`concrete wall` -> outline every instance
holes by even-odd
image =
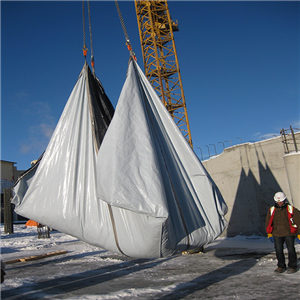
[[[291,193],[291,197],[293,201],[293,205],[299,209],[300,209],[300,152],[298,151],[299,152],[294,152],[284,155],[283,160],[284,158],[285,167],[289,184],[290,191]]]
[[[287,196],[288,200],[291,200],[291,194],[283,156],[285,155],[281,137],[274,138],[254,143],[247,143],[224,149],[223,153],[208,160],[202,162],[205,167],[219,188],[228,206],[229,211],[226,217],[228,223],[228,227],[222,236],[234,236],[240,234],[246,235],[259,234],[265,235],[265,220],[268,209],[274,204],[273,197],[276,192],[283,191]],[[300,138],[300,133],[296,133],[297,137]]]

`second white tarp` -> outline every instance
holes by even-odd
[[[145,256],[156,257],[168,255],[191,248],[198,248],[210,242],[222,233],[226,225],[224,216],[227,211],[227,207],[217,188],[193,151],[188,144],[166,109],[135,61],[131,61],[128,75],[120,96],[114,117],[99,151],[97,163],[97,198],[107,202],[110,206],[115,235],[119,250],[131,256]]]

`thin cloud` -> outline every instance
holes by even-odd
[[[27,131],[28,133],[27,138],[26,136],[20,144],[19,151],[24,154],[33,153],[37,153],[38,156],[45,150],[49,142],[54,130],[56,125],[55,118],[51,114],[52,112],[50,106],[46,103],[40,101],[36,101],[29,104],[24,112],[24,117],[32,119],[32,123],[37,123],[29,127]]]
[[[39,157],[42,152],[44,152],[48,144],[49,140],[48,141],[44,139],[42,140],[37,137],[32,137],[30,138],[21,144],[20,149],[19,149],[22,154],[36,153],[37,157]]]
[[[44,152],[49,142],[51,137],[54,130],[55,129],[48,124],[39,124],[41,125],[30,128],[30,132],[29,135],[26,140],[22,142],[20,146],[19,151],[24,154],[33,153],[37,153],[38,157],[42,152]]]
[[[51,116],[51,111],[52,113],[50,106],[46,103],[39,101],[34,101],[36,102],[31,102],[27,104],[26,108],[24,110],[24,114],[27,116],[41,117],[43,118]]]
[[[287,133],[290,133],[290,126],[286,127],[283,127],[276,129],[275,128],[276,132],[266,133],[267,134],[262,134],[259,132],[253,134],[254,136],[260,139],[268,139],[280,136],[280,132],[282,128],[283,129],[287,130]],[[291,125],[294,131],[299,131],[300,129],[300,121],[296,121],[298,122],[291,122],[289,123],[293,125]]]
[[[53,125],[49,124],[44,124],[44,123],[39,125],[41,134],[43,134],[45,137],[50,139],[53,133],[54,129]]]
[[[29,134],[26,140],[21,144],[20,148],[20,152],[22,153],[39,152],[43,152],[46,148],[49,142],[55,128],[55,124],[52,124],[42,123],[35,126],[31,126],[29,129]]]
[[[261,134],[260,139],[268,139],[272,138],[277,137],[281,134],[277,133],[268,133],[263,135],[262,136]]]
[[[22,146],[21,144],[20,151],[22,154],[26,154],[29,153],[32,148],[32,145],[27,144],[23,144]]]
[[[292,126],[295,130],[299,131],[300,129],[300,120],[296,121],[295,124],[294,122]]]
[[[14,99],[20,101],[20,100],[24,101],[22,100],[27,100],[30,96],[30,95],[27,91],[23,90],[19,92],[13,95],[15,96],[13,97]]]

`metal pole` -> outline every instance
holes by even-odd
[[[298,152],[298,150],[296,140],[294,134],[294,132],[291,125],[290,128],[292,135],[293,140],[295,148],[295,151]]]
[[[210,158],[210,154],[209,147],[208,145],[204,145],[208,148],[209,159]]]
[[[231,140],[227,140],[224,142],[230,142],[231,144],[232,147],[232,141]]]
[[[225,148],[224,143],[223,142],[219,142],[217,143],[222,143],[223,145],[223,151]]]
[[[201,160],[203,160],[202,149],[200,147],[196,147],[200,149],[201,155]]]
[[[281,131],[280,129],[281,136],[282,138],[282,142],[284,146],[285,152],[287,155],[289,152],[288,145],[286,137],[285,130],[283,127]]]
[[[10,188],[2,190],[4,191],[4,233],[13,234],[13,214],[12,205],[10,202],[11,194],[11,190]]]
[[[210,144],[208,145],[213,145],[215,149],[215,155],[217,155],[216,147],[215,144]]]

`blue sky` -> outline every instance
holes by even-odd
[[[291,1],[275,2],[258,2],[169,1],[169,9],[173,19],[178,21],[180,31],[174,33],[175,40],[195,152],[201,158],[199,147],[202,151],[203,157],[208,157],[208,147],[211,154],[215,154],[214,144],[218,154],[223,150],[222,141],[226,147],[241,143],[257,141],[278,135],[281,128],[300,127],[299,90],[300,2]],[[82,53],[83,38],[82,27],[82,1],[20,1],[1,1],[1,159],[16,162],[17,170],[24,170],[30,167],[30,162],[38,158],[45,149],[83,66],[84,60]],[[125,43],[125,39],[115,6],[114,1],[90,1],[96,74],[102,83],[111,101],[115,107],[125,79],[129,56]],[[131,42],[141,68],[144,70],[134,4],[134,1],[120,1],[119,4]],[[87,45],[90,50],[89,35],[87,30]]]

